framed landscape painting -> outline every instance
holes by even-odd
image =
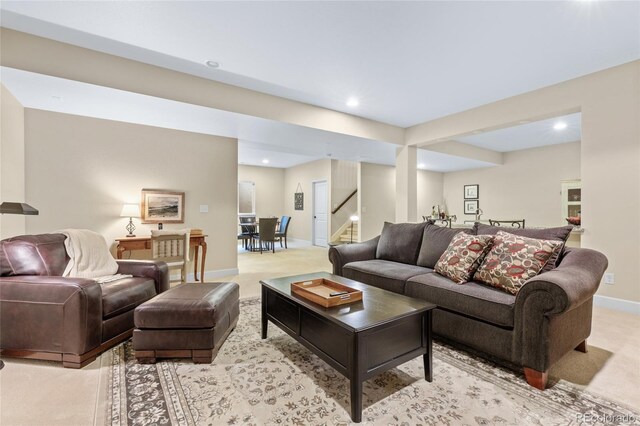
[[[142,218],[141,222],[146,224],[157,223],[184,223],[184,205],[185,193],[161,190],[142,189]]]

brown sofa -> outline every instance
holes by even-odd
[[[118,261],[120,274],[130,274],[134,276],[102,285],[91,279],[69,278],[61,276],[69,259],[64,246],[65,236],[60,234],[41,234],[16,237],[0,241],[0,353],[4,356],[62,361],[65,367],[80,368],[94,360],[98,354],[131,336],[134,325],[134,308],[169,288],[167,265],[163,262],[125,260]]]
[[[529,280],[515,296],[474,281],[460,285],[434,272],[435,264],[457,231],[475,234],[494,234],[501,230],[535,238],[566,239],[572,227],[551,228],[543,230],[502,228],[477,224],[470,230],[442,228],[432,224],[390,224],[386,223],[381,236],[362,243],[336,246],[329,249],[329,257],[335,274],[409,296],[423,299],[438,305],[433,315],[433,330],[435,335],[448,341],[460,344],[523,367],[528,383],[540,389],[545,389],[548,369],[570,350],[586,351],[586,340],[591,331],[592,299],[607,267],[607,258],[595,250],[565,247],[557,261],[556,267]]]

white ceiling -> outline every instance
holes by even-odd
[[[0,80],[25,107],[77,115],[235,138],[239,139],[238,156],[239,164],[286,168],[323,158],[328,158],[391,165],[395,164],[396,146],[392,144],[335,133],[184,103],[119,90],[0,66]],[[502,152],[580,140],[580,113],[464,137],[456,138],[460,142]],[[495,166],[495,164],[418,148],[417,161],[420,169],[441,172],[447,172]],[[567,123],[567,129],[561,132],[552,129],[553,125],[560,121]],[[263,163],[264,158],[268,160],[268,164]]]
[[[14,69],[0,66],[0,80],[24,107],[98,118],[235,138],[239,139],[239,163],[244,164],[266,166],[261,162],[265,158],[269,160],[268,167],[288,167],[322,158],[331,158],[394,165],[396,146],[392,144],[335,133],[179,102]]]
[[[7,27],[228,83],[405,127],[573,78],[640,58],[640,2],[588,1],[505,2],[496,1],[368,2],[198,2],[185,1],[111,2],[49,1],[27,2],[1,1],[1,25]],[[219,71],[205,67],[202,62],[210,59],[220,61],[223,66]],[[350,95],[360,98],[360,106],[351,109],[344,105]]]
[[[499,152],[506,152],[532,148],[537,147],[572,142],[581,140],[581,113],[576,113],[568,115],[524,124],[507,128],[461,137],[454,138],[456,141]],[[560,123],[564,123],[568,126],[564,129],[558,130],[554,129],[554,125]]]

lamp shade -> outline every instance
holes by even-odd
[[[351,217],[350,215],[350,220],[355,222],[359,220],[359,217],[356,215],[352,215]]]
[[[28,204],[24,203],[12,202],[2,202],[0,205],[0,214],[8,214],[31,215],[38,215],[39,211]]]
[[[139,205],[135,204],[124,204],[120,215],[122,217],[140,217],[140,209]]]

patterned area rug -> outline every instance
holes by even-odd
[[[258,298],[241,300],[240,320],[211,365],[166,361],[151,365],[140,365],[135,361],[130,340],[107,353],[109,365],[109,390],[106,419],[113,425],[344,425],[351,424],[350,413],[349,382],[325,363],[270,323],[268,340],[260,340],[260,302]],[[543,392],[528,386],[519,373],[442,344],[434,343],[434,380],[431,384],[424,380],[422,356],[365,382],[363,394],[363,424],[378,425],[541,425],[626,424],[640,421],[640,414],[562,381]]]

